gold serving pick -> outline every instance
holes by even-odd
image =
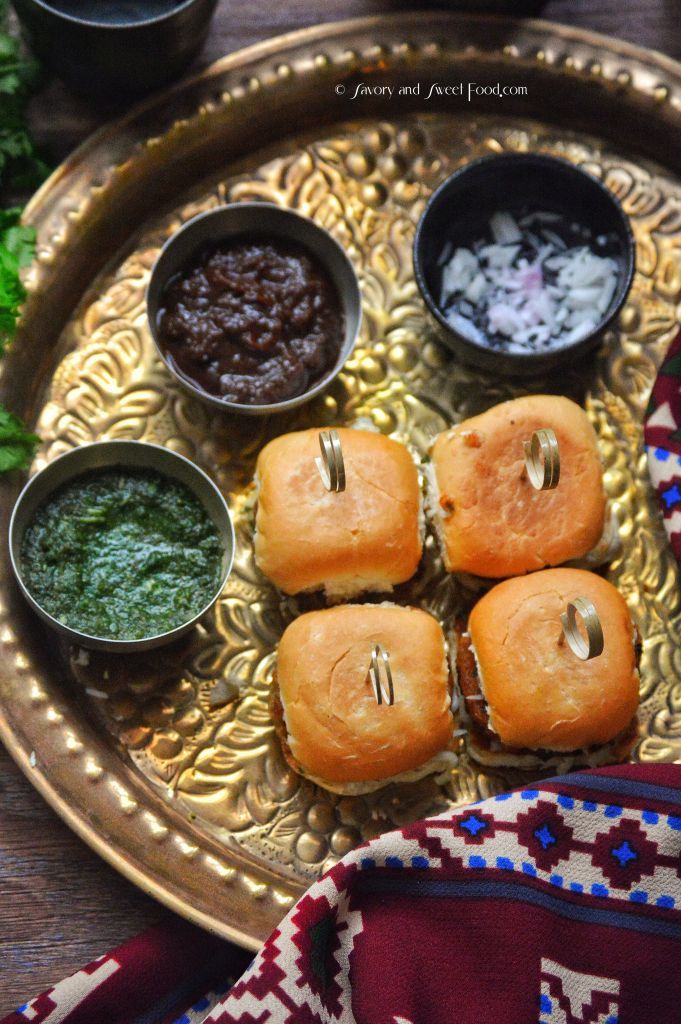
[[[604,639],[602,627],[594,604],[586,598],[578,597],[567,604],[567,611],[561,615],[561,621],[565,638],[573,653],[581,660],[587,661],[600,655],[604,649]],[[587,635],[586,640],[579,628],[577,620],[578,615],[582,619]]]
[[[368,673],[375,691],[376,700],[378,705],[386,704],[390,706],[394,704],[394,687],[389,654],[382,645],[377,643],[372,647],[371,664]],[[383,668],[386,677],[387,687],[384,686],[382,678],[381,667]]]
[[[329,491],[338,493],[344,491],[346,486],[345,468],[340,438],[336,430],[320,431],[319,440],[322,457],[314,460],[325,488]]]
[[[530,441],[523,441],[523,447],[525,458],[525,465],[530,482],[536,490],[547,490],[557,488],[560,477],[560,459],[558,442],[555,432],[549,428],[543,428],[534,432]]]

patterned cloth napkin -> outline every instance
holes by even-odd
[[[656,379],[647,412],[644,433],[650,475],[657,494],[670,542],[677,560],[681,560],[681,332],[679,332],[669,349]]]
[[[145,933],[14,1012],[2,1024],[234,1024],[492,1024],[675,1024],[681,1014],[681,767],[647,764],[576,773],[473,804],[380,837],[351,853],[308,891],[272,935],[245,975],[228,992],[230,977],[245,967],[245,953],[184,924]]]

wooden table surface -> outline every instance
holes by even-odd
[[[28,998],[149,925],[169,918],[169,912],[134,888],[86,847],[50,810],[0,748],[0,1016]],[[252,0],[248,3],[221,1],[215,17],[210,37],[198,63],[199,67],[233,50],[280,33],[319,22],[416,7],[416,3],[402,0],[283,0]],[[681,59],[681,34],[678,0],[548,0],[541,16],[615,35]],[[71,97],[59,82],[50,82],[31,104],[31,122],[35,137],[45,146],[55,163],[102,122],[102,116]]]

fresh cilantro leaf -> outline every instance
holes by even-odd
[[[17,261],[20,268],[30,266],[35,254],[36,231],[33,227],[17,224],[9,227],[4,233],[0,228],[0,242]]]
[[[24,55],[20,42],[7,32],[7,3],[0,1],[0,184],[12,190],[30,181],[29,187],[35,187],[44,175],[44,164],[35,156],[33,143],[25,124],[25,106],[38,78],[39,68],[34,60]]]
[[[20,210],[16,209],[0,211],[0,356],[13,338],[21,306],[26,297],[26,292],[20,278],[20,268],[29,265],[35,252],[35,231],[18,223]]]
[[[0,474],[15,469],[27,468],[40,440],[38,436],[27,431],[20,419],[0,405]]]
[[[46,167],[35,155],[32,141],[27,129],[24,116],[26,102],[36,80],[37,66],[33,61],[24,57],[19,42],[7,33],[8,0],[0,0],[0,186],[10,190],[30,190],[45,176]],[[20,269],[30,264],[35,254],[35,230],[20,223],[21,209],[13,207],[0,211],[0,357],[14,336],[21,306],[27,296],[20,277]],[[0,405],[0,473],[28,467],[40,438],[26,430],[20,419]]]
[[[8,228],[12,227],[18,223],[21,213],[21,207],[10,207],[12,208],[0,209],[0,232],[4,232]]]

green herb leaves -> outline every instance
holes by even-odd
[[[19,224],[20,209],[0,210],[0,355],[2,355],[14,335],[21,305],[26,298],[26,291],[20,279],[19,269],[29,265],[33,257],[35,249],[35,233],[33,229]]]
[[[24,226],[19,223],[21,209],[17,207],[4,210],[0,210],[0,241],[17,260],[19,267],[26,267],[33,261],[35,247],[35,231],[32,227]]]
[[[44,175],[46,167],[35,155],[33,144],[27,129],[24,116],[25,104],[36,79],[37,65],[23,56],[19,42],[6,32],[7,1],[0,0],[0,185],[10,193],[34,187]],[[35,231],[20,224],[20,207],[0,209],[0,358],[14,337],[21,306],[27,296],[20,277],[20,270],[31,263],[35,250]],[[0,406],[0,473],[25,467],[29,464],[39,439],[27,431],[19,418]]]
[[[20,279],[20,268],[29,265],[34,255],[35,247],[35,231],[19,223],[20,209],[0,210],[0,357],[14,336],[21,305],[26,297],[26,292]],[[39,440],[37,436],[27,431],[20,419],[0,405],[0,474],[15,469],[26,468],[30,462]]]
[[[37,63],[22,54],[19,41],[6,32],[7,3],[0,0],[0,182],[11,191],[34,188],[47,170],[43,162],[36,157],[33,144],[25,122],[25,104],[35,85],[38,73]]]
[[[0,357],[14,335],[21,305],[27,296],[19,275],[20,268],[30,264],[35,250],[35,230],[19,224],[20,209],[0,210]],[[0,405],[0,474],[15,469],[27,468],[40,438],[27,431],[20,419]]]
[[[0,474],[11,470],[27,468],[40,439],[34,434],[27,432],[21,420],[0,406]]]

